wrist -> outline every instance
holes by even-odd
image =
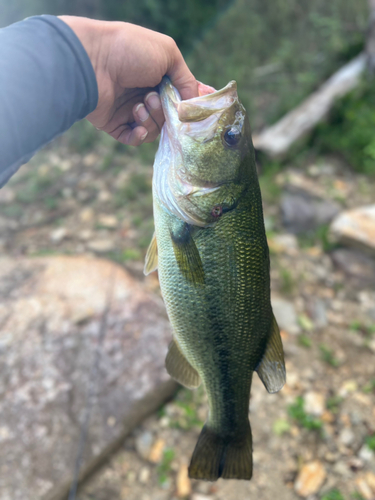
[[[102,63],[101,59],[105,53],[105,46],[111,31],[111,23],[104,21],[100,21],[82,17],[72,16],[57,16],[73,30],[83,46],[90,60],[97,78]]]

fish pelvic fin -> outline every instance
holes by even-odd
[[[200,377],[198,373],[191,365],[182,353],[176,341],[173,339],[169,346],[169,349],[166,358],[165,363],[167,371],[171,377],[184,386],[190,389],[194,389],[198,387],[201,383]]]
[[[256,370],[265,387],[269,393],[276,393],[283,387],[286,381],[286,372],[282,342],[278,325],[274,316],[273,317],[271,333],[262,359]]]
[[[186,279],[192,283],[197,284],[204,284],[205,280],[203,266],[199,253],[191,233],[190,225],[186,223],[182,223],[180,226],[171,231],[171,237],[173,248],[177,263],[181,272]]]
[[[156,237],[155,233],[154,233],[150,244],[147,251],[145,260],[144,273],[146,276],[157,269],[158,267],[158,250]]]
[[[220,477],[224,479],[241,479],[250,480],[252,476],[253,463],[252,460],[252,438],[250,424],[248,420],[245,428],[238,437],[231,438],[222,436],[209,428],[207,424],[203,427],[194,451],[189,468],[189,477],[202,480],[215,481]]]

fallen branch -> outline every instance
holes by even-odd
[[[264,152],[272,158],[279,158],[285,155],[291,146],[309,132],[320,122],[326,118],[336,99],[343,96],[358,85],[361,75],[365,69],[366,65],[366,55],[362,53],[348,63],[335,73],[315,92],[310,96],[299,106],[287,114],[275,124],[260,133],[253,136],[253,142],[256,149]]]

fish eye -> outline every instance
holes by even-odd
[[[216,205],[218,206],[214,206],[211,212],[211,215],[216,218],[221,216],[223,212],[223,209],[221,205]]]
[[[241,133],[237,127],[231,127],[225,132],[224,136],[224,140],[227,145],[231,147],[237,145],[239,141],[241,138]]]

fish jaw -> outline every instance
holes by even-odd
[[[154,194],[165,208],[184,221],[192,225],[206,227],[213,225],[211,210],[219,203],[204,203],[204,209],[196,201],[198,196],[202,199],[219,191],[220,187],[233,181],[233,178],[219,179],[211,179],[209,174],[201,178],[199,170],[199,163],[189,161],[200,149],[208,151],[205,145],[213,139],[217,142],[218,127],[222,127],[221,121],[223,114],[235,104],[239,108],[233,117],[233,125],[240,131],[244,123],[245,112],[238,100],[236,82],[232,81],[223,89],[216,91],[208,86],[204,94],[196,98],[182,101],[178,92],[166,76],[160,84],[160,92],[162,105],[166,121],[163,125],[159,148],[155,160],[153,186]]]

